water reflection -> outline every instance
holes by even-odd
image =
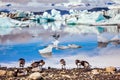
[[[0,63],[2,64],[5,62],[12,62],[16,61],[21,57],[25,58],[29,62],[33,60],[38,60],[42,58],[47,60],[45,61],[49,63],[47,65],[46,63],[46,66],[52,65],[57,66],[57,64],[55,61],[61,58],[62,57],[66,59],[67,59],[69,65],[69,62],[71,65],[72,60],[77,59],[89,60],[91,63],[91,64],[95,66],[100,65],[99,62],[104,61],[99,59],[103,59],[107,58],[109,63],[111,61],[110,58],[112,54],[115,60],[112,61],[116,67],[119,64],[115,63],[118,59],[119,61],[120,53],[119,55],[120,42],[119,33],[120,31],[119,26],[98,26],[78,25],[66,25],[65,22],[56,21],[58,22],[56,22],[41,24],[35,24],[34,26],[21,28],[4,28],[3,32],[0,32]],[[39,50],[41,50],[45,48],[45,46],[48,46],[54,42],[56,40],[60,41],[59,42],[59,47],[57,48],[53,48],[53,50],[52,51],[45,54],[43,53],[39,53]],[[70,48],[71,43],[72,44],[79,46],[83,46],[80,48],[74,48],[76,49]],[[113,55],[114,51],[117,54]],[[60,49],[61,47],[67,49]],[[50,61],[54,62],[50,64]],[[108,64],[106,60],[105,64]],[[50,58],[48,59],[45,58]],[[70,59],[68,58],[71,58],[71,60]],[[92,62],[94,61],[95,63]],[[95,62],[97,61],[98,63]]]
[[[96,38],[99,38],[100,35],[104,33],[108,33],[116,35],[117,34],[119,34],[119,26],[96,26],[80,25],[66,25],[65,22],[60,21],[56,21],[54,22],[42,24],[36,24],[33,26],[26,28],[12,28],[8,27],[6,28],[0,27],[0,44],[2,44],[8,41],[12,42],[12,41],[17,43],[18,42],[26,42],[30,41],[35,38],[51,38],[50,34],[51,35],[53,35],[55,33],[59,33],[63,36],[72,34],[75,35],[81,34],[82,35],[96,34],[98,37]]]

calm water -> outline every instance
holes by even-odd
[[[5,32],[4,35],[0,35],[0,65],[2,66],[6,66],[10,67],[13,66],[18,67],[18,59],[21,58],[25,58],[26,60],[26,66],[28,66],[30,65],[32,61],[43,59],[47,62],[46,63],[44,67],[52,66],[53,67],[60,67],[59,61],[62,57],[63,58],[65,59],[67,64],[67,68],[76,67],[75,63],[74,62],[75,59],[86,60],[93,66],[91,67],[97,67],[114,66],[119,67],[120,65],[120,64],[118,64],[120,60],[120,45],[114,42],[115,43],[110,42],[113,38],[118,39],[120,36],[119,32],[119,28],[116,26],[95,26],[75,25],[67,25],[63,22],[53,22],[55,23],[38,24],[34,24],[34,26],[27,28],[23,28],[21,29],[17,28],[10,30],[10,28],[6,28],[2,30]],[[60,41],[59,45],[67,46],[67,45],[71,44],[75,44],[81,46],[82,46],[82,48],[72,49],[68,49],[62,50],[53,48],[52,55],[50,54],[43,55],[38,52],[38,50],[40,50],[44,48],[50,44],[55,40],[53,36],[51,36],[55,34],[59,34],[61,36],[57,39]],[[109,42],[107,45],[103,45],[100,43],[98,42]]]

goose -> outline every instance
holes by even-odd
[[[31,64],[32,68],[40,67],[42,70],[42,66],[45,65],[45,61],[43,60],[39,60],[41,61],[36,61]]]
[[[80,60],[76,59],[75,62],[75,63],[77,66],[78,69],[80,66]]]
[[[64,59],[62,59],[61,58],[60,63],[62,67],[62,69],[66,69],[65,68],[66,63]]]
[[[25,59],[21,58],[19,60],[19,67],[24,67],[25,63]]]
[[[76,58],[75,63],[77,66],[78,69],[81,65],[82,67],[83,65],[84,69],[88,69],[90,66],[88,62],[83,60],[79,60],[77,59]]]
[[[33,68],[35,68],[39,66],[40,61],[36,61],[32,63],[31,66]]]
[[[40,60],[40,61],[39,65],[42,70],[42,66],[45,65],[45,61],[44,60]]]
[[[86,61],[80,61],[81,66],[85,67],[83,68],[86,69],[90,68],[90,64]]]

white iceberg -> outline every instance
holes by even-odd
[[[14,29],[15,28],[10,28],[0,27],[0,35],[6,35],[11,33]]]
[[[69,44],[68,47],[71,48],[81,48],[81,46],[74,44]]]
[[[46,48],[39,50],[40,55],[41,54],[48,53],[52,53],[53,45],[48,45]]]
[[[14,27],[15,25],[16,24],[12,23],[10,18],[6,17],[0,17],[0,26],[5,27]]]

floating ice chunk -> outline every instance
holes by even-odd
[[[54,10],[56,9],[52,9],[51,12],[51,14],[53,17],[61,13],[59,12],[61,11]]]
[[[67,20],[66,20],[68,24],[75,23],[77,22],[77,18],[74,16],[69,17]]]
[[[96,22],[102,21],[107,19],[101,14],[99,14],[96,20]]]
[[[16,25],[13,23],[11,23],[11,19],[6,17],[0,17],[0,26],[7,27],[14,27]]]
[[[48,45],[46,48],[39,50],[39,53],[51,53],[54,46],[52,45]]]
[[[44,18],[50,18],[50,14],[48,12],[44,12],[43,15]]]
[[[72,10],[71,8],[69,11],[70,14],[73,14],[74,12],[73,8]]]
[[[14,28],[10,28],[0,27],[0,35],[6,35],[11,33],[13,29]]]
[[[81,48],[81,46],[74,44],[69,44],[68,47],[71,48]]]
[[[58,21],[60,20],[63,20],[61,15],[59,14],[58,14],[53,18]]]
[[[65,50],[65,49],[69,49],[69,47],[67,46],[59,46],[58,49]]]
[[[113,18],[111,19],[118,20],[120,21],[120,14],[118,14]]]

